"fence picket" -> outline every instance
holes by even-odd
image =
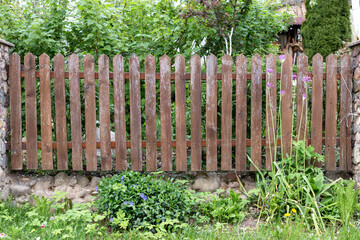
[[[191,90],[190,88],[191,94],[191,171],[201,171],[201,139],[202,141],[201,134],[202,136],[201,115],[202,111],[201,110],[201,58],[197,55],[193,55],[190,60],[191,82]]]
[[[232,67],[233,63],[231,55],[224,55],[222,59],[222,100],[221,131],[221,170],[225,171],[226,170],[232,170]]]
[[[25,98],[26,120],[26,147],[27,165],[27,169],[38,169],[38,160],[37,137],[37,117],[36,94],[36,88],[35,67],[36,63],[35,62],[35,56],[30,53],[25,55],[24,63],[25,77]]]
[[[298,140],[303,140],[307,139],[308,136],[307,131],[308,127],[307,126],[307,114],[306,110],[307,106],[308,98],[307,83],[302,80],[306,80],[304,78],[308,76],[308,58],[305,54],[301,54],[299,58],[298,57],[297,72],[297,86],[296,90],[297,98],[296,96],[297,104],[297,112],[296,117],[297,115],[296,136],[300,139]],[[304,96],[305,94],[305,100],[304,98],[303,94]],[[305,144],[307,144],[306,141]]]
[[[161,161],[162,165],[161,166],[163,171],[172,171],[172,150],[171,143],[172,139],[171,122],[171,84],[170,80],[171,68],[171,59],[165,55],[160,58],[160,108],[161,130]]]
[[[266,59],[266,70],[271,69],[273,73],[267,73],[266,78],[266,82],[270,84],[266,88],[266,168],[269,172],[272,167],[272,162],[276,156],[275,152],[277,148],[276,145],[276,130],[277,126],[276,125],[277,103],[276,104],[277,98],[276,67],[276,57],[271,53]]]
[[[183,56],[179,55],[175,58],[175,100],[176,108],[175,106],[176,124],[176,171],[187,171],[187,158],[186,135],[186,97],[185,74],[185,60]]]
[[[337,72],[337,58],[334,54],[330,54],[326,59],[326,106],[325,113],[326,111],[325,133],[325,151],[326,165],[325,163],[326,170],[336,170],[336,150],[335,152],[336,144],[336,134],[337,112],[337,76],[336,78]]]
[[[100,139],[101,161],[101,170],[105,171],[109,171],[112,169],[111,162],[111,147],[109,143],[111,141],[110,132],[110,108],[109,85],[109,57],[103,54],[99,58],[99,108],[100,130]]]
[[[156,70],[155,57],[150,54],[145,59],[145,94],[146,102],[145,106],[146,114],[146,161],[147,171],[157,171],[157,149],[156,126],[156,79],[155,73],[156,75]]]
[[[351,82],[352,78],[351,67],[351,60],[350,55],[346,54],[341,57],[341,78],[340,115],[340,170],[351,170],[351,111]]]
[[[82,157],[82,152],[81,119],[81,106],[80,91],[79,68],[79,59],[76,54],[72,54],[69,58],[69,82],[70,104],[71,131],[72,153],[72,170],[83,170]]]
[[[21,112],[22,114],[21,105],[21,85],[20,62],[20,57],[17,53],[13,53],[10,57],[9,62],[10,60],[10,67],[9,71],[10,81],[10,110],[11,116],[10,120],[11,138],[11,148],[12,166],[11,164],[13,170],[19,170],[23,169],[22,144],[22,129],[21,118],[22,120]],[[2,123],[3,125],[6,123]]]
[[[251,65],[251,124],[251,140],[252,138],[251,147],[251,158],[254,164],[260,169],[261,167],[261,150],[262,128],[262,80],[261,76],[262,70],[261,71],[262,65],[262,58],[257,54],[252,58]],[[254,171],[257,169],[252,164],[250,170]]]
[[[124,60],[122,56],[116,55],[113,59],[113,63],[114,79],[113,83],[114,93],[114,115],[115,135],[116,139],[115,143],[116,147],[116,171],[123,170],[127,170],[126,153],[126,133],[125,110],[125,99],[124,76]]]
[[[311,139],[311,144],[314,148],[316,153],[322,154],[323,142],[322,144],[323,132],[323,92],[323,58],[320,54],[316,54],[313,58],[313,66],[312,77],[313,75],[312,84],[312,103],[320,103],[318,104],[312,104],[312,117],[311,124],[312,128]],[[314,161],[314,166],[320,167],[322,162]]]
[[[130,57],[129,69],[130,79],[129,78],[130,86],[130,121],[131,143],[131,163],[133,171],[142,171],[142,159],[141,136],[141,107],[140,84],[140,66],[139,59],[135,54]]]
[[[290,156],[291,152],[292,138],[292,116],[293,112],[292,93],[292,57],[288,54],[285,55],[285,60],[282,67],[282,72],[281,91],[286,92],[281,97],[281,117],[282,137],[283,157]]]
[[[236,171],[246,171],[246,143],[247,121],[247,61],[245,55],[239,55],[236,60],[236,165]]]
[[[85,107],[85,118],[86,152],[86,171],[97,171],[97,160],[96,137],[96,113],[95,90],[95,82],[94,63],[94,59],[92,55],[88,54],[84,56],[84,85]]]
[[[206,58],[206,64],[206,123],[206,171],[217,171],[217,77],[216,79],[217,73],[217,58],[212,54]]]
[[[65,85],[64,62],[64,58],[61,54],[57,54],[54,58],[54,78],[55,106],[56,128],[57,155],[57,170],[68,170],[67,153],[67,135],[66,120],[65,97]]]
[[[53,170],[52,139],[52,130],[51,107],[51,95],[50,72],[50,59],[48,55],[44,53],[39,58],[40,83],[40,97],[41,119],[41,137],[42,145],[41,143],[42,151],[42,170]]]

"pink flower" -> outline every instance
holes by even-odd
[[[306,99],[306,95],[304,94],[302,96],[304,101]]]
[[[273,73],[273,70],[271,69],[267,69],[267,73],[269,73],[269,75]]]
[[[275,87],[274,86],[272,83],[268,82],[266,84],[267,87],[271,88]]]
[[[39,226],[42,228],[43,228],[46,226],[44,225]]]
[[[4,233],[0,233],[0,238],[5,238],[6,236],[6,234]]]
[[[54,220],[54,217],[50,217],[50,220]]]
[[[282,64],[284,62],[286,57],[284,56],[286,55],[281,55],[280,54],[279,59]]]
[[[294,75],[292,76],[293,80],[296,80],[298,78],[296,77],[298,76]]]
[[[279,94],[284,95],[285,95],[285,91],[284,90],[280,90]]]
[[[307,83],[311,82],[311,78],[307,76],[306,76],[302,78],[302,82],[303,81]]]

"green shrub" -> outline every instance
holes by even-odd
[[[184,188],[183,181],[166,181],[162,179],[157,179],[155,176],[142,174],[138,172],[132,172],[128,171],[121,174],[106,178],[101,181],[98,188],[99,193],[99,197],[96,201],[96,205],[99,211],[105,214],[109,219],[113,227],[117,228],[128,229],[141,228],[147,230],[154,229],[156,225],[161,225],[168,230],[176,223],[187,221],[191,215],[195,203],[192,199],[190,192]],[[166,226],[163,225],[167,222]]]
[[[230,190],[229,196],[225,196],[223,195],[219,197],[218,195],[212,195],[212,198],[208,201],[202,203],[202,208],[205,214],[215,220],[220,222],[237,223],[241,222],[246,216],[246,212],[243,211],[245,206],[250,201],[241,199],[240,193],[235,193],[234,190]]]

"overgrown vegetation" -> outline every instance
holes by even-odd
[[[323,56],[327,56],[332,53],[335,53],[343,44],[342,42],[351,37],[350,18],[350,8],[349,1],[337,0],[306,0],[305,4],[306,8],[306,20],[302,25],[301,33],[303,37],[303,42],[307,56],[311,59],[316,53],[320,53]]]
[[[73,53],[82,56],[90,52],[96,59],[102,54],[113,55],[118,53],[127,58],[135,53],[142,59],[150,53],[156,57],[166,54],[173,58],[181,52],[188,60],[192,54],[207,55],[211,52],[216,55],[221,55],[225,53],[242,53],[250,55],[256,52],[264,54],[272,50],[272,44],[278,33],[289,26],[292,16],[284,12],[277,11],[281,5],[277,4],[262,5],[262,0],[200,1],[186,0],[174,1],[136,0],[130,1],[108,0],[28,0],[24,1],[2,0],[0,7],[0,36],[16,45],[14,50],[23,57],[28,51],[39,57],[45,51],[51,58],[60,51],[65,57]],[[205,18],[212,18],[208,22]]]

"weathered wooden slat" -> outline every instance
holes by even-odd
[[[129,64],[130,80],[130,119],[131,145],[132,143],[131,152],[131,165],[133,171],[142,171],[142,159],[141,136],[141,107],[140,84],[140,65],[139,58],[135,55],[131,55]]]
[[[206,64],[206,71],[207,79],[206,86],[206,171],[217,171],[217,81],[216,77],[217,71],[217,58],[212,54],[207,57]]]
[[[297,72],[297,86],[296,90],[297,94],[297,108],[297,112],[296,116],[297,116],[296,120],[297,120],[296,130],[296,134],[299,140],[304,140],[307,136],[307,130],[308,128],[306,124],[308,123],[307,120],[307,113],[306,111],[308,99],[308,93],[307,89],[308,85],[304,78],[308,76],[308,58],[305,54],[301,54],[299,58],[298,57]]]
[[[150,54],[145,59],[145,98],[146,102],[145,106],[146,114],[146,163],[147,171],[157,171],[157,149],[156,126],[156,85],[155,74],[156,68],[155,57]]]
[[[116,170],[119,171],[123,170],[127,170],[126,153],[126,133],[125,110],[125,99],[124,76],[124,60],[122,56],[116,55],[113,59],[113,63],[114,79],[113,83],[114,93],[114,119],[116,142]]]
[[[35,67],[35,56],[30,53],[25,55],[24,63],[25,79],[25,98],[26,120],[26,138],[27,146],[26,150],[27,162],[27,169],[38,169],[38,161],[37,138],[37,117],[36,94],[36,90]]]
[[[172,171],[172,152],[171,143],[172,139],[171,118],[171,85],[170,81],[171,65],[171,59],[165,55],[160,58],[160,109],[161,131],[161,145],[162,143],[161,153],[162,171]]]
[[[232,137],[232,67],[233,63],[231,55],[224,55],[222,59],[222,104],[221,127],[221,138],[222,142],[221,147],[221,170],[232,170],[232,147],[231,143]]]
[[[102,54],[99,58],[99,108],[100,130],[101,154],[101,170],[105,171],[109,171],[112,169],[111,162],[111,150],[109,142],[111,141],[110,134],[110,108],[109,85],[109,59],[106,55]]]
[[[78,171],[83,170],[82,155],[82,149],[81,144],[82,140],[81,127],[81,101],[80,96],[79,63],[79,59],[76,54],[72,54],[69,58],[69,82],[70,104],[71,131],[71,139],[73,148],[72,149],[72,169]]]
[[[22,120],[21,111],[21,86],[20,63],[20,57],[17,53],[13,53],[10,57],[9,62],[10,60],[9,78],[10,76],[10,110],[11,116],[10,120],[11,138],[11,166],[13,170],[19,170],[23,169],[22,146],[21,147],[22,137],[22,123],[21,118]]]
[[[282,145],[283,149],[282,150],[282,154],[284,158],[290,156],[292,147],[291,148],[292,142],[291,143],[292,135],[292,113],[293,109],[292,100],[292,57],[288,54],[285,55],[285,60],[282,65],[282,71],[281,90],[286,94],[281,94],[281,119]]]
[[[179,55],[175,59],[175,101],[176,131],[176,141],[177,145],[176,150],[176,171],[187,171],[187,158],[186,135],[186,97],[185,74],[185,60],[183,56]]]
[[[245,55],[238,55],[236,62],[236,165],[236,171],[246,171],[246,143],[247,121],[247,81],[246,77],[247,73],[247,61]]]
[[[276,131],[277,127],[276,125],[277,103],[277,94],[276,71],[276,58],[273,54],[269,54],[266,59],[266,66],[267,71],[267,76],[266,83],[267,81],[266,91],[266,143],[267,141],[266,148],[266,168],[269,172],[272,168],[272,163],[275,159],[277,149],[275,145],[276,137]]]
[[[330,54],[326,59],[326,71],[327,75],[326,84],[326,107],[325,111],[326,115],[325,122],[325,136],[326,140],[325,153],[325,157],[326,161],[325,164],[326,170],[336,170],[336,152],[335,150],[336,144],[335,140],[336,136],[337,110],[337,81],[336,77],[337,69],[337,59],[334,54]]]
[[[56,139],[58,147],[57,150],[57,170],[68,170],[67,151],[67,147],[66,149],[67,141],[67,129],[66,125],[65,92],[65,86],[64,63],[64,58],[61,54],[57,54],[54,58],[54,80],[55,102],[55,106],[56,128]]]
[[[314,148],[316,153],[322,154],[322,150],[323,144],[322,145],[323,131],[323,76],[322,71],[323,73],[323,58],[320,54],[316,54],[313,58],[312,65],[313,63],[313,68],[312,91],[312,103],[318,103],[316,104],[312,104],[312,118],[311,123],[312,127],[311,140],[311,144]],[[316,161],[314,163],[315,166],[320,167],[322,162]]]
[[[251,158],[254,164],[261,170],[261,152],[262,118],[262,83],[261,79],[262,63],[262,58],[257,54],[252,58],[251,65],[252,80],[251,83],[251,137],[252,141],[251,150]],[[254,171],[256,170],[255,166],[252,164],[250,169]]]
[[[340,99],[341,97],[340,104],[340,170],[351,170],[351,121],[351,82],[352,78],[351,67],[351,60],[350,55],[346,54],[341,57],[341,94]]]
[[[44,53],[39,58],[40,82],[40,97],[41,119],[41,129],[42,151],[42,170],[53,170],[52,139],[52,130],[51,107],[51,95],[50,72],[50,60],[49,56]]]
[[[191,171],[201,171],[201,136],[202,132],[201,119],[201,78],[201,58],[197,55],[193,55],[190,60],[191,76],[191,90],[190,88],[191,94]]]
[[[84,58],[84,85],[85,107],[85,120],[86,142],[86,171],[97,171],[97,160],[96,137],[96,107],[95,96],[94,59],[90,54],[86,54]]]

